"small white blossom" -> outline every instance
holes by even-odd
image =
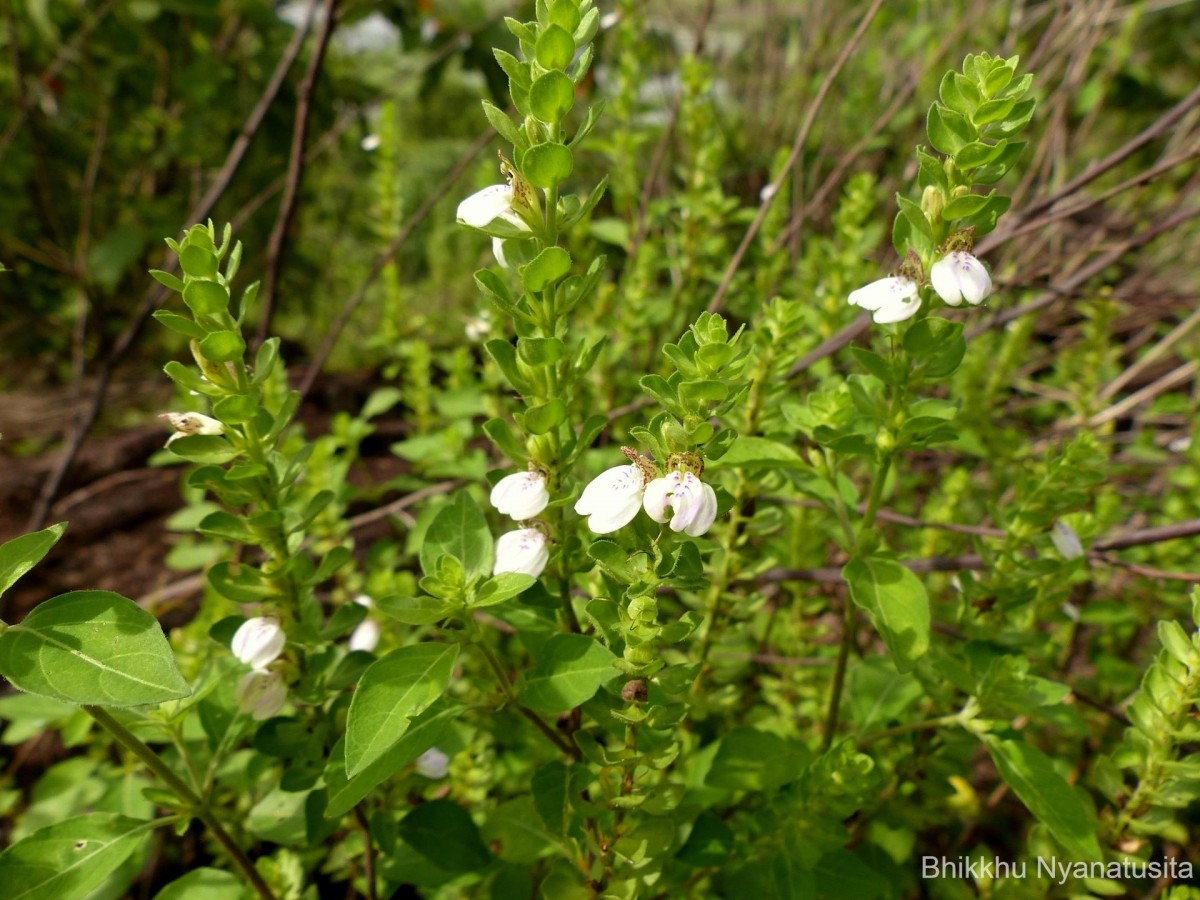
[[[495,561],[492,574],[513,573],[526,574],[536,578],[542,573],[549,559],[549,552],[545,535],[537,529],[525,528],[505,533],[497,539],[495,547]]]
[[[645,485],[642,473],[636,465],[624,465],[610,468],[599,475],[588,484],[574,507],[576,514],[588,517],[587,525],[592,532],[598,534],[611,533],[628,524],[636,515],[641,506]]]
[[[251,715],[254,720],[261,721],[272,717],[281,710],[287,699],[287,686],[279,673],[255,670],[248,673],[240,680],[235,693],[237,705],[240,711]]]
[[[348,642],[349,651],[362,651],[371,652],[377,647],[380,637],[380,626],[374,619],[366,618],[352,632]]]
[[[372,152],[381,146],[381,139],[378,134],[372,133],[363,137],[360,143],[361,149],[367,152]]]
[[[496,483],[490,494],[490,502],[499,512],[512,518],[517,521],[524,521],[535,517],[545,509],[550,499],[544,476],[537,472],[527,471],[506,476]]]
[[[880,279],[854,291],[849,295],[848,302],[873,313],[873,320],[879,324],[890,324],[906,320],[916,314],[920,307],[920,299],[917,284],[908,278],[894,276]]]
[[[159,418],[164,418],[168,420],[175,431],[166,442],[168,446],[175,440],[181,437],[196,435],[223,435],[225,430],[224,425],[219,421],[213,418],[202,414],[191,412],[167,412],[159,415]]]
[[[990,294],[992,285],[989,273],[982,263],[974,256],[964,251],[956,251],[947,254],[935,263],[930,270],[930,281],[934,290],[945,303],[951,306],[959,306],[964,300],[971,305],[978,305]]]
[[[717,509],[716,495],[712,487],[702,482],[694,473],[674,471],[663,477],[655,479],[646,487],[643,502],[647,514],[660,524],[668,521],[668,509],[672,511],[670,529],[696,537],[705,534],[715,520]]]
[[[353,602],[357,604],[365,607],[368,609],[374,609],[374,601],[370,596],[364,593],[361,593],[354,598]]]
[[[487,187],[473,194],[461,202],[457,209],[457,218],[461,223],[478,228],[483,228],[498,218],[526,231],[530,230],[528,224],[511,208],[514,195],[512,186],[508,184],[501,184]]]
[[[257,670],[263,670],[280,655],[286,643],[286,636],[277,619],[267,617],[255,617],[247,620],[239,627],[231,642],[231,650],[239,661]]]
[[[492,323],[490,312],[484,309],[479,315],[467,318],[464,327],[464,333],[468,340],[475,342],[481,341],[489,335]]]
[[[1058,553],[1065,560],[1070,561],[1081,558],[1085,552],[1081,541],[1078,535],[1071,526],[1062,520],[1057,520],[1051,529],[1050,536],[1053,544]]]
[[[415,765],[416,771],[423,776],[430,779],[440,779],[445,777],[448,771],[450,757],[437,747],[431,747],[417,758]]]

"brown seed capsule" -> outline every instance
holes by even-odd
[[[648,696],[648,691],[646,682],[640,679],[636,679],[630,681],[625,684],[622,690],[622,699],[627,702],[640,703],[645,702]]]

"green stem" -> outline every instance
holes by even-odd
[[[916,722],[903,724],[883,730],[859,739],[856,747],[861,751],[871,744],[881,740],[907,733],[918,731],[930,730],[962,724],[962,713],[953,714]]]
[[[507,701],[542,732],[544,736],[570,759],[574,760],[579,758],[578,750],[559,733],[552,728],[536,713],[520,704],[511,679],[484,639],[482,631],[472,615],[468,614],[467,618],[468,628],[473,638],[473,643],[478,647],[496,676]]]
[[[253,864],[221,824],[203,799],[190,787],[146,744],[103,708],[95,706],[83,706],[85,711],[120,743],[136,756],[174,792],[206,826],[230,856],[236,867],[262,900],[275,900],[275,896]]]

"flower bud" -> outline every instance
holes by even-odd
[[[1054,524],[1050,533],[1051,541],[1059,554],[1065,561],[1071,561],[1081,558],[1085,552],[1079,536],[1071,526],[1062,520],[1058,520]]]
[[[702,536],[716,520],[717,502],[714,490],[691,472],[674,471],[651,482],[646,488],[643,504],[648,516],[660,523],[667,522],[667,509],[673,512],[669,527],[676,532],[682,532],[694,537]]]
[[[280,673],[257,670],[248,673],[240,680],[235,693],[236,703],[240,711],[251,715],[254,720],[261,721],[272,717],[281,710],[287,699],[287,687]]]
[[[267,617],[255,617],[247,620],[239,627],[231,642],[231,650],[239,661],[257,670],[263,670],[280,655],[286,643],[286,636],[277,619]]]
[[[500,512],[518,521],[523,521],[533,518],[544,510],[550,499],[544,476],[537,472],[530,471],[511,474],[497,482],[490,494],[490,502]]]
[[[576,513],[588,517],[587,525],[592,532],[598,534],[611,533],[628,524],[634,518],[641,507],[645,481],[642,471],[636,464],[613,467],[600,474],[587,485],[574,507]]]
[[[495,561],[492,574],[513,573],[526,574],[536,578],[541,575],[549,559],[549,552],[545,535],[533,527],[509,532],[497,539],[495,547]]]
[[[431,747],[418,757],[415,764],[416,771],[423,776],[430,779],[441,779],[447,775],[450,759],[448,755],[437,747]]]
[[[349,651],[359,651],[372,652],[377,647],[380,637],[380,625],[373,619],[367,618],[362,621],[351,634],[348,643]]]

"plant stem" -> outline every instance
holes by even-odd
[[[577,748],[559,733],[552,728],[536,713],[520,704],[508,674],[485,641],[481,630],[472,615],[467,615],[468,627],[474,638],[473,643],[478,647],[495,674],[507,701],[512,705],[528,720],[533,724],[561,751],[572,760],[578,759],[579,755]]]
[[[915,731],[931,730],[943,727],[958,725],[962,723],[962,713],[956,713],[932,719],[898,725],[875,733],[859,739],[856,747],[861,750],[873,743],[891,737]]]
[[[355,805],[354,811],[355,818],[363,833],[364,847],[364,875],[367,887],[367,900],[376,900],[375,867],[373,840],[368,819],[360,805]]]
[[[152,749],[103,708],[95,706],[83,706],[85,711],[120,743],[136,756],[176,794],[206,826],[230,856],[241,874],[263,900],[275,900],[275,896],[249,859],[221,824],[203,799],[172,771]]]

